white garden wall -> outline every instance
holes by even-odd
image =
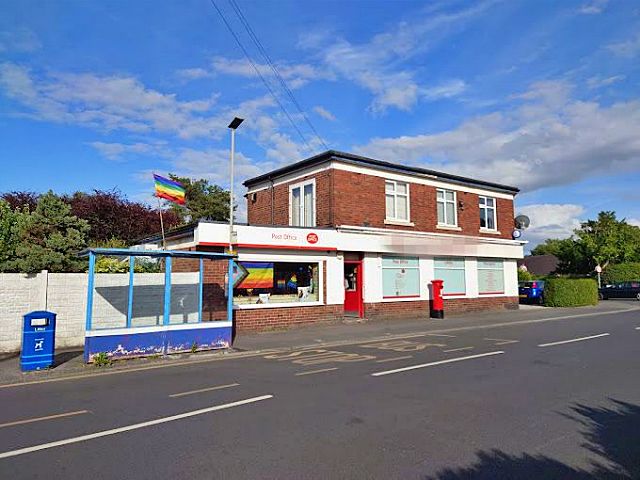
[[[21,349],[22,321],[23,314],[36,310],[48,310],[57,314],[56,348],[83,347],[86,315],[87,274],[51,273],[45,271],[34,275],[11,273],[0,273],[0,353],[17,352]],[[93,315],[94,327],[125,327],[128,292],[128,274],[96,274]],[[164,273],[141,273],[135,275],[132,325],[137,326],[158,324],[162,322]],[[172,273],[172,301],[170,323],[196,322],[198,314],[198,273]]]

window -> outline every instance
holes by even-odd
[[[311,227],[316,226],[315,211],[315,181],[294,185],[290,187],[290,225],[294,226]]]
[[[465,278],[465,260],[462,258],[455,258],[438,258],[434,259],[434,271],[435,279],[439,279],[443,280],[443,295],[465,295],[466,291]]]
[[[479,294],[499,294],[504,293],[504,284],[503,261],[494,259],[478,259],[478,278]]]
[[[496,230],[496,217],[495,198],[490,197],[479,196],[480,220],[480,227],[483,229]]]
[[[239,305],[277,303],[317,302],[321,298],[319,290],[319,263],[261,262],[252,262],[240,261],[236,266],[233,278],[244,277],[234,289],[234,303]]]
[[[386,256],[382,258],[383,294],[383,298],[393,298],[420,297],[420,282],[419,261],[417,257],[400,257]]]
[[[456,196],[454,191],[439,189],[437,191],[437,208],[438,224],[446,226],[457,226]]]
[[[386,219],[400,221],[409,222],[409,187],[407,183],[388,180],[385,183],[386,218]]]

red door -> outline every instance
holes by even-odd
[[[345,315],[363,317],[362,284],[362,261],[344,261],[344,284],[345,292],[344,311]]]

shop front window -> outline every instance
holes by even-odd
[[[500,259],[478,259],[477,265],[478,271],[478,276],[479,294],[500,294],[504,293],[504,274],[503,261]]]
[[[239,279],[234,290],[234,303],[238,305],[282,303],[293,303],[318,302],[320,297],[319,286],[319,263],[263,262],[252,262],[242,261],[237,263],[234,278]]]
[[[438,258],[434,259],[434,278],[443,280],[443,295],[465,295],[466,291],[465,280],[465,262],[464,258],[444,257],[446,258]]]
[[[383,298],[395,298],[420,297],[420,283],[419,260],[417,257],[382,256]]]

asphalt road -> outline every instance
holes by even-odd
[[[0,388],[0,479],[50,478],[163,478],[214,479],[221,478],[320,479],[334,478],[471,479],[640,479],[640,310],[623,313],[486,329],[455,331],[446,336],[415,333],[404,338],[329,348],[310,349],[64,381]]]

